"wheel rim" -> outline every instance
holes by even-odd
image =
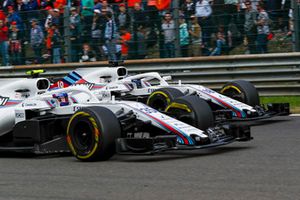
[[[170,107],[167,108],[166,111],[167,112],[169,113],[177,119],[192,126],[197,127],[197,122],[196,117],[194,112],[188,109],[180,108],[178,108],[170,106]]]
[[[74,138],[73,143],[74,141],[74,146],[75,146],[79,154],[85,155],[86,154],[90,152],[93,148],[93,144],[95,143],[93,126],[91,124],[88,120],[85,119],[81,121],[74,127],[73,139]]]
[[[236,100],[242,102],[246,102],[246,98],[243,92],[241,92],[241,91],[231,87],[222,91],[222,95],[223,93],[224,95]]]
[[[164,111],[167,106],[168,106],[168,102],[167,101],[164,97],[165,96],[158,95],[155,97],[156,99],[152,101],[150,106],[155,109],[159,111]]]

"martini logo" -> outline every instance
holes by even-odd
[[[8,97],[4,97],[0,96],[0,106],[4,106],[8,101],[10,99]]]
[[[78,83],[74,84],[75,86],[78,85],[82,85],[86,86],[89,90],[92,90],[95,84],[93,83],[85,82],[87,83]]]

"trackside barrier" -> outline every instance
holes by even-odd
[[[221,88],[226,82],[233,80],[242,79],[250,81],[255,84],[262,96],[279,96],[300,95],[300,53],[282,53],[278,54],[240,55],[229,56],[207,57],[176,58],[170,59],[156,59],[130,60],[126,61],[124,65],[129,69],[130,74],[134,74],[155,71],[163,75],[171,75],[173,79],[171,82],[176,83],[180,80],[185,83],[201,84],[217,90]],[[76,68],[101,67],[108,67],[108,62],[90,62],[88,63],[73,63],[55,64],[33,65],[20,66],[0,67],[0,78],[26,77],[25,72],[31,69],[45,69],[46,73],[41,76],[50,77],[61,77]]]

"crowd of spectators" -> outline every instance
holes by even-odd
[[[183,57],[192,56],[215,56],[229,53],[234,47],[243,43],[248,47],[246,53],[268,53],[268,42],[273,36],[273,29],[280,29],[290,35],[293,27],[288,23],[291,17],[290,8],[290,0],[180,0],[179,8],[175,8],[171,0],[167,1],[165,8],[158,8],[155,4],[156,0],[116,0],[112,1],[102,0],[42,0],[2,0],[0,4],[0,43],[2,66],[32,63],[42,63],[50,60],[51,64],[64,62],[65,55],[69,51],[72,62],[81,62],[107,60],[114,61],[128,59],[142,59],[159,52],[159,57],[168,58],[175,57],[176,53]],[[179,9],[178,19],[174,18],[173,11]],[[65,12],[66,6],[70,12],[68,16]],[[175,50],[178,41],[178,51]]]

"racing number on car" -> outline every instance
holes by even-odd
[[[64,84],[63,81],[58,81],[58,87],[60,88],[64,88]]]

